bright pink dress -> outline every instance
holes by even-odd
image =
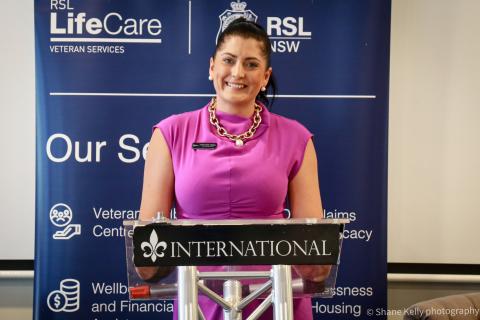
[[[218,135],[209,121],[208,105],[199,110],[171,116],[163,120],[154,127],[160,129],[168,145],[172,159],[175,178],[175,195],[177,219],[282,219],[285,207],[289,181],[296,175],[302,163],[307,142],[313,136],[308,130],[296,121],[271,113],[264,106],[261,114],[262,121],[253,138],[246,141],[244,146],[238,147],[229,139]],[[250,119],[217,111],[216,116],[229,133],[238,134],[245,132],[251,125]],[[199,302],[206,319],[214,320],[223,318],[223,309],[206,297],[201,296]],[[307,320],[312,318],[311,299],[294,299],[294,313],[295,319]],[[216,143],[216,149],[193,149],[193,143]],[[244,319],[252,312],[259,302],[254,300],[243,312]],[[270,307],[260,319],[272,319],[272,311]]]

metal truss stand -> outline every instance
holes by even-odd
[[[262,302],[250,315],[246,320],[257,320],[273,303],[274,315],[274,320],[293,320],[293,296],[292,287],[291,266],[287,265],[274,265],[270,271],[236,271],[214,272],[198,272],[196,267],[192,266],[184,266],[178,267],[178,308],[179,320],[201,320],[205,319],[198,305],[198,292],[200,291],[224,309],[224,320],[242,320],[242,310],[252,301],[271,289],[271,291]],[[241,279],[265,279],[266,283],[251,285],[251,292],[246,297],[242,297],[242,288]],[[223,287],[223,297],[205,285],[205,280],[224,280]]]

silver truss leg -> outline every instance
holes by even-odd
[[[206,319],[199,305],[198,307],[198,315],[200,319],[201,320],[206,320]]]
[[[250,315],[246,320],[256,320],[269,308],[272,303],[272,293],[270,293],[266,298]]]
[[[178,269],[178,318],[180,320],[198,320],[198,302],[197,269],[195,266],[180,266],[176,269]]]
[[[236,280],[228,280],[224,282],[223,289],[224,299],[229,302],[232,307],[228,309],[224,309],[224,320],[242,320],[242,311],[237,309],[236,307],[242,298],[242,285],[240,281]]]
[[[292,287],[291,266],[287,265],[272,265],[273,290],[274,320],[293,320],[293,298]]]

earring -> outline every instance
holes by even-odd
[[[265,92],[266,91],[266,87],[264,85],[261,89],[262,92]]]
[[[209,81],[212,81],[213,79],[211,75],[209,75],[208,78]]]

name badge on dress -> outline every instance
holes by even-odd
[[[217,143],[203,143],[196,142],[192,143],[192,149],[195,150],[213,150],[217,148]]]

